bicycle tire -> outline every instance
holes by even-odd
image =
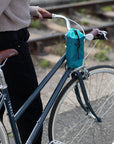
[[[8,137],[7,132],[3,123],[0,121],[0,144],[9,144],[9,140]]]
[[[84,80],[85,86],[87,90],[88,96],[90,100],[90,102],[93,108],[99,117],[101,117],[102,121],[100,123],[95,121],[95,119],[88,117],[84,110],[82,109],[76,100],[76,96],[73,97],[73,90],[76,84],[78,84],[78,80],[72,79],[70,81],[63,89],[57,99],[53,107],[50,115],[48,131],[49,139],[50,141],[54,140],[58,140],[66,144],[93,144],[91,143],[98,144],[112,144],[114,141],[113,137],[114,135],[114,83],[114,67],[105,65],[101,65],[103,66],[96,66],[89,69],[88,69],[90,74],[88,80]],[[97,91],[98,92],[102,92],[103,98],[102,97],[98,97],[99,95],[96,97],[91,97],[96,94],[95,87]],[[108,96],[106,92],[110,92],[111,95]],[[97,77],[96,82],[93,78]],[[88,91],[88,85],[90,89]],[[103,88],[105,91],[103,94]],[[92,92],[92,95],[89,93]],[[97,108],[101,108],[101,110],[99,109]],[[110,90],[107,89],[110,88]],[[106,94],[106,98],[105,95],[103,95]],[[100,83],[102,82],[103,84]],[[102,90],[100,87],[101,86]],[[106,111],[109,110],[111,111]]]

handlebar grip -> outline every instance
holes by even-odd
[[[52,19],[52,14],[50,13],[49,14],[45,14],[41,15],[44,17],[42,18]]]
[[[92,34],[94,37],[98,35],[98,29],[94,29],[88,34]]]
[[[50,13],[46,14],[48,13],[44,14],[42,14],[43,19],[52,19],[52,14]],[[37,16],[33,17],[36,18],[40,18]]]

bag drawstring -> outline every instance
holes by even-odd
[[[76,30],[74,30],[74,31],[78,38],[78,47],[77,47],[78,59],[80,59],[79,54],[80,41],[79,36]]]

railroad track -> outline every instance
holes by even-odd
[[[58,1],[53,2],[53,5],[55,6],[50,6],[46,7],[47,10],[53,13],[64,12],[64,11],[68,12],[70,10],[68,9],[73,9],[77,10],[83,8],[89,8],[89,9],[94,7],[95,8],[96,6],[96,9],[102,6],[113,5],[114,5],[114,0],[94,0],[96,1],[84,2],[78,2],[70,4],[63,4],[63,3],[59,5],[56,6],[57,2]],[[31,5],[39,5],[39,3],[35,2],[36,3],[31,3]],[[49,3],[47,3],[47,5],[52,5]],[[58,3],[60,3],[59,1]],[[68,0],[67,1],[68,3]]]
[[[80,2],[80,0],[63,0],[65,1],[61,0],[55,0],[49,1],[51,0],[45,1],[43,1],[31,0],[31,5],[38,5],[42,7],[52,6],[64,4],[68,4],[72,2]]]
[[[61,37],[63,39],[65,35],[65,33],[61,33],[63,32],[55,34],[54,34],[46,36],[42,36],[37,38],[38,37],[29,39],[28,43],[29,42],[31,44],[37,42],[38,42],[42,43],[46,46],[54,44],[54,42],[59,41],[60,41]],[[100,26],[93,27],[84,29],[85,30],[85,34],[86,33],[90,32],[93,28],[97,28],[102,29],[108,31],[110,31],[111,28],[111,31],[113,27],[114,29],[114,23],[109,23],[111,24],[108,24]],[[109,35],[108,37],[112,39],[114,38],[114,34],[113,36]]]
[[[114,5],[114,0],[98,0],[87,2],[81,2],[70,4],[69,5],[68,2],[70,0],[66,0],[64,1],[68,4],[62,4],[61,5],[46,7],[46,9],[52,13],[67,12],[71,10],[72,9],[78,10],[82,8],[89,8],[93,9],[94,8],[97,14],[100,9],[100,7],[110,5]],[[64,32],[60,32],[62,33],[57,33],[52,35],[37,37],[29,39],[28,43],[29,42],[31,44],[38,42],[39,42],[46,46],[51,45],[56,41],[60,41],[61,37],[63,40],[63,38],[65,34]],[[111,35],[109,35],[109,38],[114,38],[114,33],[112,34],[111,32],[113,32],[114,23],[112,22],[113,23],[103,25],[101,26],[96,26],[97,28],[102,29],[109,31],[109,33],[111,33]],[[96,27],[92,27],[90,28],[86,28],[85,31],[86,33],[90,31],[94,28]],[[61,2],[59,1],[54,1],[53,4],[54,5],[58,3],[58,4]],[[31,3],[31,5],[38,5],[38,4],[36,1],[35,3]],[[51,2],[47,4],[53,3]]]

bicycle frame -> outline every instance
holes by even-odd
[[[42,89],[48,82],[54,74],[60,67],[64,62],[66,58],[66,57],[65,53],[63,56],[56,64],[52,69],[42,81],[36,89],[30,96],[22,106],[17,112],[15,115],[14,115],[11,103],[8,92],[7,87],[3,88],[2,93],[3,93],[3,97],[1,102],[0,105],[0,109],[5,101],[6,108],[9,116],[9,118],[11,125],[14,136],[14,137],[16,144],[21,144],[17,128],[16,127],[16,122],[21,116],[29,106],[32,102],[35,99]],[[45,119],[47,115],[54,103],[59,93],[68,77],[72,70],[71,68],[67,68],[61,79],[58,84],[49,100],[41,116],[36,124],[27,141],[26,144],[32,144],[33,141],[40,131],[40,129],[42,126]]]
[[[65,53],[55,65],[52,69],[45,77],[36,89],[30,96],[26,101],[16,113],[15,115],[14,115],[8,91],[7,86],[5,82],[5,79],[2,71],[0,68],[0,76],[2,79],[2,87],[0,87],[2,90],[2,95],[3,93],[2,99],[0,103],[0,110],[2,106],[5,103],[12,129],[14,136],[14,137],[16,144],[21,144],[21,142],[18,131],[16,126],[16,122],[21,116],[33,101],[37,96],[43,88],[45,86],[55,73],[61,66],[64,62],[66,58],[66,54]],[[83,81],[83,79],[79,77],[83,76],[78,74],[80,73],[76,73],[76,71],[82,69],[83,67],[82,65],[82,67],[75,69],[75,70],[71,68],[67,68],[64,73],[58,84],[55,89],[46,106],[41,116],[36,124],[33,129],[27,141],[26,140],[26,144],[32,144],[35,138],[39,133],[45,119],[51,108],[56,100],[57,97],[63,86],[70,74],[74,72],[76,75],[76,79],[78,79],[82,88],[83,96],[87,106],[93,115],[98,119],[93,110],[91,106],[88,101],[88,96],[87,96]],[[70,29],[70,24],[68,19],[63,16],[57,15],[53,15],[53,17],[57,18],[62,18],[66,20],[67,28],[68,29]],[[81,103],[81,98],[79,93],[78,92],[78,97],[77,99],[82,108],[86,110],[84,107],[82,101]],[[91,35],[88,35],[88,39],[91,39],[89,40],[93,39],[93,37],[91,38]],[[78,90],[76,93],[77,94]]]
[[[2,99],[0,105],[0,110],[3,105],[5,102],[6,108],[8,113],[11,126],[14,136],[14,137],[16,144],[21,144],[21,142],[18,131],[16,126],[16,122],[21,116],[33,101],[37,96],[43,88],[53,76],[55,73],[61,66],[64,62],[66,58],[66,57],[65,53],[52,69],[45,77],[41,82],[34,92],[30,95],[30,96],[17,112],[15,115],[14,115],[10,99],[8,91],[7,86],[4,80],[5,80],[4,77],[2,70],[0,71],[0,75],[2,78],[3,84],[1,88],[2,90],[2,95],[3,93]],[[82,69],[84,67],[81,67],[75,70],[71,68],[67,68],[64,73],[58,84],[55,89],[46,106],[41,116],[38,120],[31,133],[27,141],[26,140],[26,144],[32,144],[35,138],[39,135],[40,131],[41,128],[46,117],[53,105],[56,100],[56,99],[64,84],[69,76],[69,75],[74,76],[72,75],[76,74],[76,79],[78,78],[80,82],[80,78],[82,75],[81,73],[79,74],[78,70]],[[84,93],[83,91],[83,96],[85,100],[87,106],[94,116],[98,119],[99,119],[95,113],[94,112],[90,104],[88,104],[88,97],[86,93],[86,90],[84,86],[83,80],[81,80],[80,86],[84,88],[81,89],[85,91]],[[75,92],[77,96],[77,99],[82,108],[86,111],[86,109],[84,109],[84,105],[80,103],[81,99],[79,92],[78,95],[76,90]]]

